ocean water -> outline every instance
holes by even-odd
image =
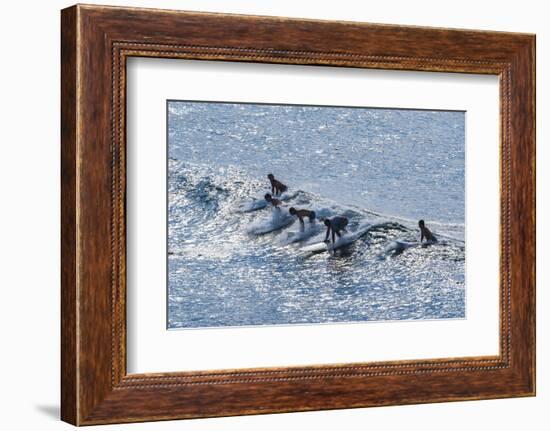
[[[168,329],[422,319],[465,318],[464,227],[465,116],[463,112],[280,105],[211,103],[168,101]],[[310,250],[325,238],[322,221],[302,226],[287,213],[290,206],[315,210],[319,218],[343,215],[349,219],[348,232],[337,244],[341,247],[331,251]],[[271,173],[290,188],[281,198],[285,206],[280,211],[267,206],[262,196],[271,189],[266,174]],[[424,248],[419,243],[418,219],[423,219],[440,241]]]

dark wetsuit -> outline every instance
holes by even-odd
[[[299,219],[301,224],[303,225],[304,223],[304,217],[308,217],[309,218],[309,222],[312,223],[315,219],[316,215],[314,211],[303,209],[298,209],[300,210],[296,210],[295,214],[298,218]]]
[[[327,241],[332,230],[332,242],[335,243],[335,236],[341,237],[340,231],[346,231],[346,227],[348,223],[348,219],[343,216],[336,216],[328,220],[330,221],[330,226],[327,226],[327,230],[326,234],[325,241]]]
[[[282,205],[282,201],[278,200],[280,199],[272,198],[270,202],[274,207],[280,207],[278,206]]]
[[[279,195],[284,192],[288,190],[288,187],[284,184],[277,180],[273,178],[274,179],[270,179],[271,187],[272,194]]]
[[[437,239],[428,228],[424,226],[425,227],[420,228],[421,230],[421,241],[419,242],[422,242],[424,238],[429,242],[437,242]]]

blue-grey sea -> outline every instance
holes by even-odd
[[[465,318],[465,112],[389,109],[168,101],[168,329],[423,319]],[[325,231],[322,221],[300,223],[287,213],[290,207],[314,210],[319,220],[341,214],[349,219],[348,231],[333,250],[319,250]],[[288,186],[281,210],[270,208],[262,198],[270,189],[268,172]],[[419,218],[424,220],[439,242],[425,247],[420,244]]]

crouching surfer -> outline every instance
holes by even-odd
[[[304,227],[304,218],[308,218],[310,223],[313,223],[315,221],[316,215],[314,211],[305,209],[296,209],[292,206],[289,210],[289,212],[292,216],[296,216],[299,220],[302,227]]]
[[[271,193],[277,196],[287,191],[288,187],[284,184],[277,180],[275,178],[273,174],[268,174],[267,176],[271,184]]]
[[[419,220],[418,224],[421,232],[421,237],[420,242],[422,243],[424,239],[426,239],[426,243],[433,243],[437,242],[437,239],[433,234],[425,225],[425,224],[424,220]]]
[[[325,219],[324,222],[325,226],[327,226],[326,236],[324,242],[327,243],[329,242],[328,239],[331,232],[332,232],[332,243],[335,244],[335,236],[341,237],[341,231],[347,232],[346,227],[348,223],[348,219],[343,216],[337,216]]]
[[[272,205],[275,208],[279,210],[280,210],[280,206],[282,205],[282,201],[276,198],[272,197],[272,195],[268,193],[264,195],[264,197],[266,201]]]

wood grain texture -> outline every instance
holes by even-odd
[[[77,314],[76,279],[76,214],[77,210],[76,201],[76,95],[76,65],[77,61],[76,38],[77,31],[76,20],[76,9],[72,8],[62,14],[61,29],[61,210],[61,253],[62,257],[61,276],[61,311],[62,315],[61,328],[61,415],[62,419],[71,423],[77,423],[78,398],[77,391]]]
[[[230,15],[78,5],[62,11],[62,420],[78,425],[151,420],[328,409],[533,395],[535,390],[535,200],[534,84],[535,42],[534,35]],[[126,375],[126,270],[125,249],[126,59],[131,56],[372,68],[494,74],[500,76],[501,132],[501,209],[500,354],[495,357],[444,358],[428,360],[279,368]]]

